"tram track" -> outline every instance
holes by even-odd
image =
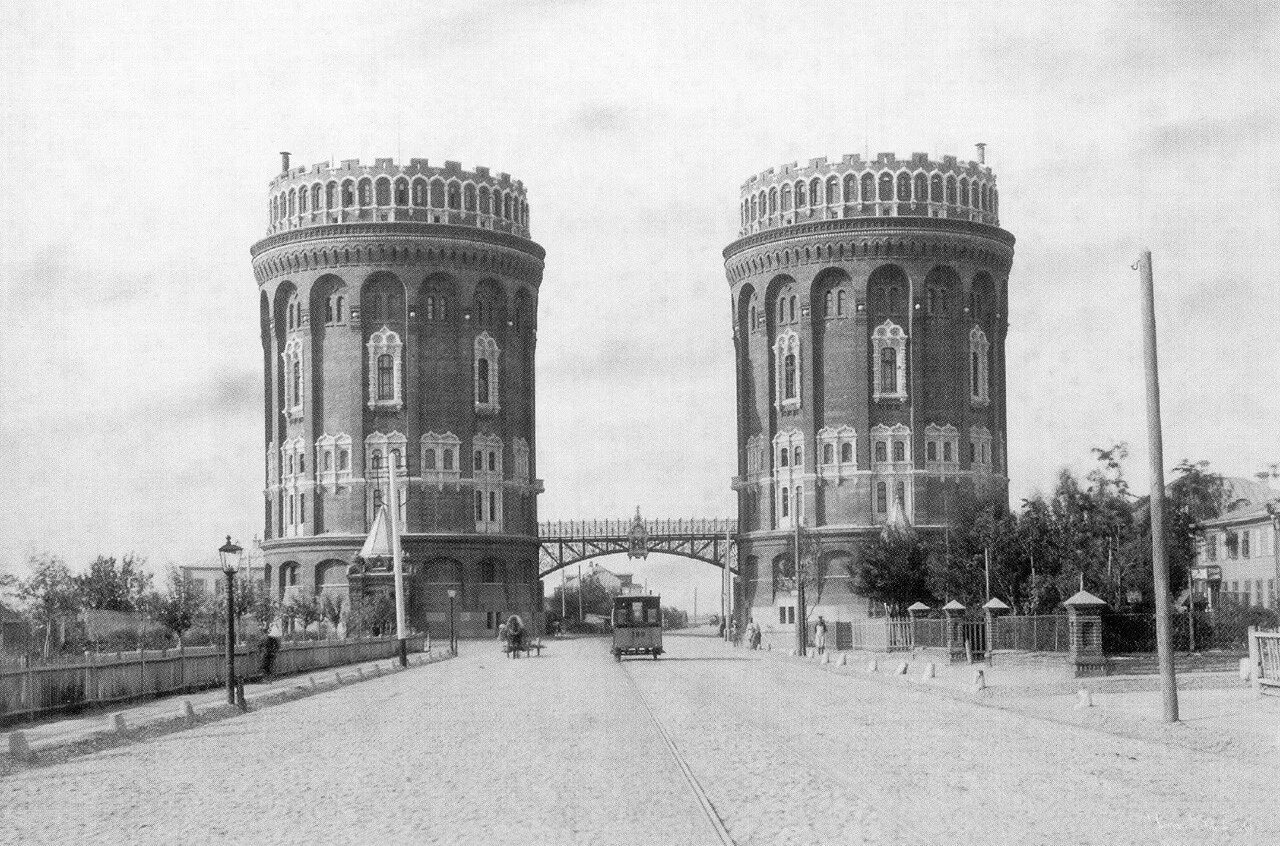
[[[674,741],[671,735],[648,702],[638,683],[626,666],[627,662],[622,662],[621,668],[638,701],[643,707],[678,767],[704,815],[707,819],[715,833],[721,846],[735,846],[735,842],[716,809]]]

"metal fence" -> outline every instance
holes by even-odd
[[[888,617],[854,622],[838,622],[834,624],[836,649],[888,652],[921,648],[946,648],[951,645],[948,633],[949,621],[935,617],[922,617],[914,619]],[[991,648],[995,650],[1039,652],[1065,652],[1068,648],[1068,625],[1066,615],[1034,615],[996,617],[990,630]],[[969,650],[978,655],[987,653],[989,634],[986,618],[969,617],[958,621],[958,646],[968,643]]]
[[[1248,635],[1249,639],[1249,654],[1255,688],[1280,688],[1280,631],[1250,631]]]
[[[605,537],[627,537],[633,529],[633,520],[623,519],[604,519],[599,520],[565,521],[548,521],[537,524],[539,537],[545,540]],[[737,534],[738,520],[714,518],[692,518],[688,519],[659,519],[642,521],[647,535],[709,535],[720,536]]]
[[[0,669],[0,723],[41,714],[217,686],[225,681],[226,656],[225,647],[208,646],[162,650],[142,650],[124,653],[86,653],[79,661],[13,669]],[[283,643],[275,659],[273,672],[284,675],[389,657],[398,654],[398,641],[394,638],[383,637]],[[248,645],[237,645],[235,653],[235,668],[238,679],[253,679],[260,676],[260,650]],[[423,636],[408,639],[409,651],[418,652],[425,648]]]

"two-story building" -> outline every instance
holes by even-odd
[[[1246,607],[1276,607],[1276,529],[1267,508],[1268,502],[1247,501],[1236,505],[1218,518],[1201,523],[1196,565],[1193,574],[1193,585],[1197,596],[1207,596],[1209,607],[1216,607],[1223,602]]]

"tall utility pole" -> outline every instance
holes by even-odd
[[[581,564],[578,564],[578,571],[576,588],[578,607],[579,621],[580,625],[584,621],[582,595],[582,569]]]
[[[802,657],[807,656],[807,630],[804,585],[800,555],[800,517],[793,507],[794,537],[794,569],[796,580],[796,624],[797,654]]]
[[[394,452],[388,451],[386,463],[388,468],[391,546],[392,550],[398,648],[400,665],[404,668],[408,666],[406,621],[403,576],[403,561],[400,535],[398,494],[395,478],[397,469]]]
[[[1160,671],[1164,722],[1175,722],[1179,720],[1175,672],[1171,636],[1167,553],[1165,539],[1163,454],[1152,260],[1150,250],[1143,250],[1138,261],[1141,279],[1143,315],[1150,473],[1151,477],[1150,505],[1153,561],[1153,576],[1158,660]]]

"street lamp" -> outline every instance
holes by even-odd
[[[225,543],[219,550],[223,572],[226,577],[226,681],[228,704],[236,705],[235,644],[234,619],[234,578],[240,563],[241,547],[233,542],[228,534]]]
[[[450,644],[450,654],[456,656],[457,650],[455,628],[455,615],[454,611],[455,607],[454,603],[456,595],[456,589],[447,589],[449,600]]]

